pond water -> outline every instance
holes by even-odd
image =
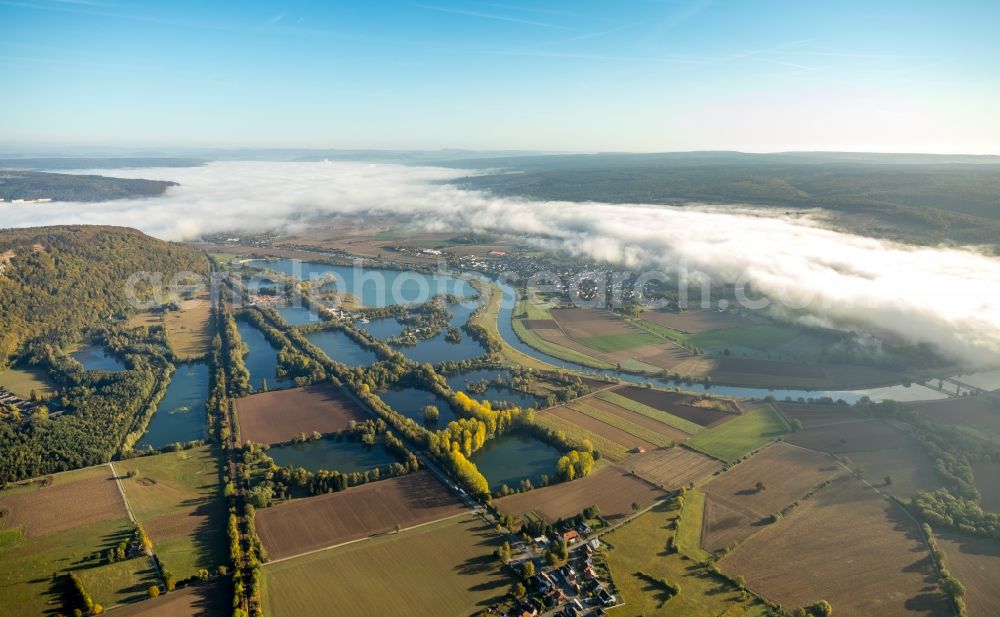
[[[320,323],[322,320],[317,313],[304,306],[279,306],[274,309],[288,325],[295,326],[316,323]]]
[[[306,333],[306,339],[320,349],[332,359],[349,366],[365,366],[370,365],[378,361],[378,356],[372,351],[361,347],[344,333],[338,330],[325,330]]]
[[[135,445],[135,449],[143,449],[148,446],[157,449],[176,442],[182,443],[194,440],[203,439],[206,435],[207,421],[205,403],[209,393],[210,372],[207,363],[189,363],[177,365],[171,381],[148,426],[145,434]]]
[[[423,408],[428,405],[435,405],[439,411],[439,419],[433,427],[441,428],[458,418],[453,412],[449,403],[440,399],[430,391],[411,387],[406,387],[378,392],[378,396],[394,410],[424,426]]]
[[[447,332],[444,328],[441,332],[429,339],[421,341],[414,346],[410,347],[402,346],[395,348],[408,358],[417,362],[436,364],[447,361],[460,361],[474,358],[483,354],[485,350],[480,344],[463,331],[461,340],[454,344],[446,340]],[[464,303],[449,305],[448,309],[451,314],[450,326],[461,329],[475,310],[475,306],[468,306]]]
[[[381,445],[367,446],[359,442],[339,441],[332,439],[321,439],[302,443],[273,447],[268,450],[268,454],[280,466],[302,467],[309,471],[314,472],[322,470],[346,472],[359,472],[388,465],[398,460]]]
[[[355,327],[366,331],[378,339],[385,339],[395,337],[400,335],[406,326],[398,321],[394,318],[388,318],[371,321],[367,323],[354,322]]]
[[[498,376],[508,384],[510,380],[510,375],[507,371],[492,369],[480,369],[447,377],[446,381],[451,388],[456,391],[460,390],[478,400],[504,401],[523,408],[536,407],[542,402],[538,398],[527,393],[516,391],[506,387],[499,387],[491,384]],[[478,382],[485,379],[490,384],[483,393],[473,393],[468,390],[468,384]]]
[[[276,375],[277,361],[277,349],[273,347],[261,331],[245,320],[239,319],[237,325],[239,335],[248,348],[248,352],[244,357],[244,362],[250,374],[251,384],[255,390],[260,390],[263,382],[267,381],[268,388],[272,390],[291,387],[291,380],[279,380]]]
[[[849,403],[855,403],[865,396],[876,401],[889,399],[905,402],[921,400],[938,400],[948,397],[937,391],[918,384],[854,390],[807,390],[754,388],[714,385],[707,387],[701,384],[683,384],[648,376],[602,371],[553,357],[522,342],[513,330],[512,322],[516,296],[515,290],[508,285],[499,284],[504,296],[498,315],[498,332],[506,343],[525,354],[552,365],[577,372],[612,376],[629,383],[651,383],[661,387],[674,387],[682,391],[748,398],[762,398],[772,396],[779,400],[829,397],[835,400],[842,399]]]
[[[70,355],[82,365],[85,370],[90,371],[107,371],[112,372],[125,371],[127,367],[123,360],[107,351],[103,347],[96,345],[88,345],[70,353]]]
[[[334,284],[337,291],[352,293],[364,306],[379,307],[395,304],[420,303],[440,294],[454,294],[460,296],[474,296],[476,291],[464,281],[448,276],[407,271],[367,268],[362,269],[351,266],[340,266],[289,259],[279,259],[274,261],[262,260],[251,260],[246,263],[252,267],[274,270],[307,281],[319,281],[331,275],[335,278]]]
[[[562,452],[553,446],[527,435],[512,433],[487,441],[482,448],[472,455],[471,460],[488,481],[491,491],[496,491],[504,484],[511,488],[517,488],[522,480],[528,478],[537,487],[543,474],[555,478],[557,460],[562,456]]]

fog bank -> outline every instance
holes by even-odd
[[[1000,363],[1000,260],[967,250],[910,246],[833,231],[804,220],[765,215],[749,210],[723,212],[718,209],[533,201],[498,197],[458,188],[445,182],[468,174],[465,170],[354,163],[303,163],[225,162],[195,168],[104,170],[105,175],[171,180],[181,183],[159,198],[88,203],[0,206],[0,227],[79,223],[133,226],[163,239],[180,240],[231,230],[303,229],[313,215],[381,213],[411,216],[424,229],[504,233],[523,238],[544,239],[578,255],[604,260],[638,271],[644,268],[673,269],[678,263],[728,282],[743,280],[775,300],[800,307],[820,323],[880,328],[912,341],[933,343],[945,352],[974,364]]]

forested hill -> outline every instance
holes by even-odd
[[[163,273],[163,279],[168,282],[175,273],[186,271],[207,274],[208,262],[205,256],[186,247],[158,240],[130,228],[87,226],[58,226],[0,231],[0,366],[6,365],[25,342],[38,337],[59,338],[77,333],[81,328],[107,320],[109,316],[125,316],[130,308],[125,284],[132,274],[141,271]]]
[[[669,203],[699,202],[725,204],[752,204],[785,208],[824,208],[835,213],[835,221],[859,233],[924,242],[948,241],[995,244],[1000,236],[1000,157],[823,153],[746,154],[735,152],[695,152],[689,153],[561,155],[470,160],[436,163],[461,168],[492,169],[495,173],[466,177],[458,184],[499,194],[523,196],[536,199],[622,203]]]
[[[71,201],[90,202],[129,198],[155,197],[163,194],[168,187],[178,185],[174,182],[140,179],[129,179],[92,175],[80,175],[4,169],[0,169],[0,199],[7,201],[18,199],[50,199],[54,201]]]

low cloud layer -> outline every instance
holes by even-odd
[[[634,270],[653,268],[671,269],[680,263],[723,281],[745,280],[773,299],[800,306],[814,319],[839,326],[856,325],[892,332],[912,342],[927,342],[971,364],[1000,364],[1000,260],[965,250],[915,247],[837,232],[808,222],[755,213],[657,206],[527,201],[462,190],[445,182],[468,172],[437,168],[353,163],[300,163],[230,162],[195,168],[113,170],[103,174],[180,181],[161,198],[88,204],[66,203],[26,206],[0,205],[0,227],[78,223],[132,226],[164,239],[183,240],[209,233],[233,230],[302,229],[311,216],[376,212],[405,215],[429,229],[499,232],[551,242],[575,253],[615,263]]]

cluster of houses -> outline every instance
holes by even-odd
[[[21,416],[21,420],[26,420],[34,410],[44,403],[27,400],[1,386],[0,387],[0,411],[10,409],[16,409]],[[60,415],[56,412],[49,417]]]

